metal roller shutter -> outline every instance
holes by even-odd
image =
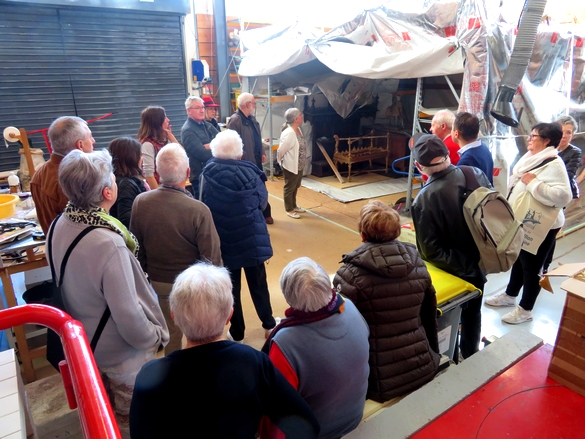
[[[12,5],[0,2],[0,120],[0,134],[6,126],[22,127],[29,131],[48,127],[53,120],[62,115],[76,115],[87,120],[113,112],[111,117],[89,124],[98,148],[105,148],[113,138],[121,136],[136,136],[140,123],[140,113],[147,105],[160,105],[164,107],[177,135],[186,117],[183,103],[187,93],[181,15],[168,13],[87,8]],[[8,148],[0,148],[0,170],[18,169],[19,159],[15,143]],[[42,134],[30,135],[33,146],[46,148]]]

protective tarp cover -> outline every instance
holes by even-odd
[[[455,36],[457,13],[460,2],[451,0],[433,1],[412,0],[406,4],[402,1],[390,1],[377,8],[365,11],[349,22],[335,28],[318,38],[318,30],[303,29],[298,23],[287,26],[275,26],[247,31],[242,34],[243,41],[258,41],[261,30],[264,35],[271,34],[270,38],[265,37],[262,43],[249,48],[245,45],[239,72],[242,76],[259,76],[276,74],[316,58],[333,71],[341,74],[372,79],[425,77],[463,73],[463,53],[458,48]]]

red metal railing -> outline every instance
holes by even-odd
[[[63,344],[66,361],[60,363],[62,376],[70,408],[74,409],[78,407],[82,430],[85,438],[98,439],[120,439],[121,435],[117,426],[111,406],[108,399],[84,329],[81,323],[75,320],[65,312],[51,306],[31,304],[0,310],[0,330],[25,324],[37,324],[49,327],[59,335]]]

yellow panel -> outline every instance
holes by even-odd
[[[477,288],[471,284],[455,276],[445,272],[425,261],[432,280],[433,285],[436,291],[437,302],[439,305],[460,295],[465,293],[475,291]]]

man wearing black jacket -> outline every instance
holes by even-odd
[[[415,164],[421,173],[429,176],[427,183],[419,193],[412,206],[412,215],[415,227],[417,246],[422,258],[437,267],[470,283],[483,292],[486,277],[479,267],[480,255],[463,215],[463,195],[466,189],[466,179],[462,170],[450,164],[448,149],[438,137],[433,135],[423,135],[415,142],[413,153]],[[462,358],[467,358],[479,350],[481,327],[481,315],[482,295],[463,304],[461,319],[461,337],[460,346]],[[480,186],[491,187],[486,175],[478,168],[472,168]]]

